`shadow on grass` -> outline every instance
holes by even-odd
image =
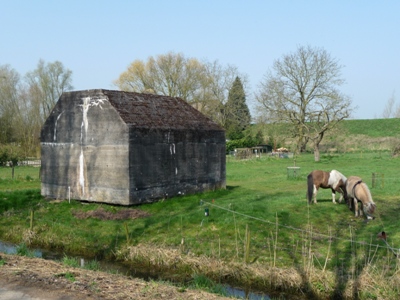
[[[333,226],[333,230],[328,237],[318,237],[313,230],[303,236],[303,248],[300,254],[292,250],[288,247],[287,254],[292,259],[294,268],[296,269],[301,279],[301,290],[305,295],[307,299],[343,299],[349,296],[348,286],[351,281],[351,299],[363,299],[361,287],[362,274],[369,263],[365,259],[371,257],[371,251],[366,244],[357,242],[355,232],[360,236],[365,231],[369,232],[371,228],[365,220],[361,217],[355,218],[353,214],[351,218],[339,221]],[[332,260],[327,264],[327,269],[333,271],[335,280],[332,291],[326,296],[320,296],[317,289],[324,289],[319,282],[313,282],[310,275],[309,264],[316,267],[316,256],[318,252],[314,247],[316,247],[315,243],[322,239],[324,243],[331,242],[331,254],[326,259]],[[285,210],[277,214],[280,224],[288,222],[290,214]],[[350,237],[344,237],[343,228],[343,222],[347,223],[350,228]],[[284,237],[284,244],[290,244],[290,238],[280,234],[280,238]],[[311,225],[318,233],[318,227],[316,223]],[[304,256],[306,256],[307,263],[305,263]],[[321,267],[324,264],[319,261]],[[332,202],[327,200],[321,202]],[[371,223],[376,221],[369,221]],[[376,295],[369,295],[374,297]],[[354,214],[354,212],[348,212]]]
[[[241,186],[226,186],[226,190],[229,191],[233,191],[240,187]]]

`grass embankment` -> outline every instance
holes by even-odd
[[[114,256],[158,274],[164,273],[164,278],[172,280],[188,280],[195,274],[201,274],[218,281],[226,281],[252,287],[272,294],[272,291],[301,292],[307,297],[356,296],[360,299],[382,298],[395,299],[400,289],[399,264],[391,249],[381,240],[377,239],[377,233],[384,231],[388,234],[388,243],[396,249],[400,247],[400,233],[399,204],[400,178],[398,173],[399,159],[392,158],[388,152],[371,152],[323,156],[320,163],[313,162],[313,155],[296,156],[296,166],[301,167],[298,179],[287,178],[287,166],[293,166],[293,160],[264,157],[260,159],[242,161],[227,159],[227,189],[198,195],[179,197],[131,208],[70,201],[51,203],[40,197],[40,183],[38,175],[21,175],[13,181],[2,179],[0,183],[0,239],[44,247],[72,253],[95,256]],[[355,218],[345,204],[332,205],[330,190],[320,190],[317,205],[306,205],[306,175],[313,169],[338,170],[347,176],[354,175],[362,177],[369,186],[377,206],[376,219],[368,223],[360,218]],[[102,220],[95,217],[81,218],[97,211],[115,214],[140,209],[142,218],[119,220]],[[376,186],[372,188],[371,173],[378,173]],[[30,190],[19,190],[23,185],[29,185]],[[0,179],[3,173],[9,169],[0,168]],[[17,168],[16,174],[26,170]],[[207,208],[209,216],[204,216]]]
[[[388,119],[376,119],[362,120],[364,119],[356,120],[346,120],[342,122],[341,127],[346,129],[349,135],[364,135],[372,137],[399,137],[400,118],[392,118]]]

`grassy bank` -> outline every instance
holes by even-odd
[[[388,243],[394,248],[400,248],[400,227],[398,199],[400,190],[399,159],[391,157],[390,153],[383,151],[326,155],[317,164],[311,154],[294,157],[300,172],[297,178],[288,178],[287,167],[295,165],[293,159],[264,158],[241,161],[227,158],[227,189],[198,195],[179,197],[137,207],[121,207],[73,201],[49,202],[40,197],[40,182],[38,177],[23,175],[23,169],[15,170],[22,173],[20,177],[12,182],[2,176],[4,169],[0,169],[0,239],[20,243],[25,243],[62,251],[93,256],[114,256],[140,267],[151,269],[156,273],[165,273],[169,280],[186,280],[197,273],[203,274],[217,281],[224,280],[238,284],[244,284],[269,292],[273,290],[305,293],[309,297],[325,297],[337,295],[367,299],[381,298],[392,299],[400,289],[399,264],[391,249],[383,241],[377,238],[378,233],[384,231],[388,234]],[[377,206],[376,220],[366,223],[362,218],[355,218],[345,204],[332,204],[330,190],[320,190],[317,205],[308,205],[305,198],[307,174],[314,169],[338,170],[347,176],[354,175],[361,176],[369,186]],[[378,173],[374,188],[372,186],[372,173]],[[129,219],[117,219],[118,215],[130,215]],[[14,188],[27,185],[29,190]],[[204,216],[207,209],[209,216]]]

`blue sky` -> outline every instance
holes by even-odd
[[[186,56],[209,61],[217,60],[224,65],[230,64],[237,66],[240,72],[248,75],[250,88],[247,97],[251,108],[257,87],[276,59],[295,51],[300,46],[310,46],[324,49],[343,66],[342,74],[346,82],[341,91],[351,97],[354,106],[358,107],[352,116],[356,119],[369,119],[381,117],[388,99],[395,95],[396,105],[400,104],[400,1],[286,1],[250,0],[244,1],[226,0],[180,1],[174,0],[156,1],[148,0],[78,1],[0,0],[0,65],[8,64],[22,75],[35,69],[40,58],[47,62],[60,61],[73,72],[74,90],[101,88],[116,89],[112,82],[136,59],[147,61],[147,57],[171,52],[182,53]]]

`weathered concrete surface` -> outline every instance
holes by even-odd
[[[225,188],[225,160],[221,164],[221,155],[225,156],[225,144],[220,144],[220,140],[225,138],[223,133],[217,134],[206,131],[162,130],[150,133],[146,130],[132,130],[130,141],[133,146],[130,152],[130,163],[131,197],[140,201],[149,201],[178,194],[194,193],[214,189]]]
[[[41,176],[42,180],[42,195],[53,198],[82,200],[127,205],[149,202],[166,197],[221,188],[225,188],[226,183],[225,158],[225,134],[223,129],[204,116],[181,99],[162,96],[103,90],[90,90],[64,93],[43,126],[41,134],[42,160]]]
[[[42,129],[41,143],[42,159],[41,175],[42,181],[42,195],[54,198],[68,199],[68,198],[101,202],[111,202],[117,204],[129,204],[129,181],[127,176],[128,172],[129,159],[129,130],[127,125],[121,121],[117,113],[104,95],[98,93],[88,94],[81,94],[67,93],[61,99]]]

